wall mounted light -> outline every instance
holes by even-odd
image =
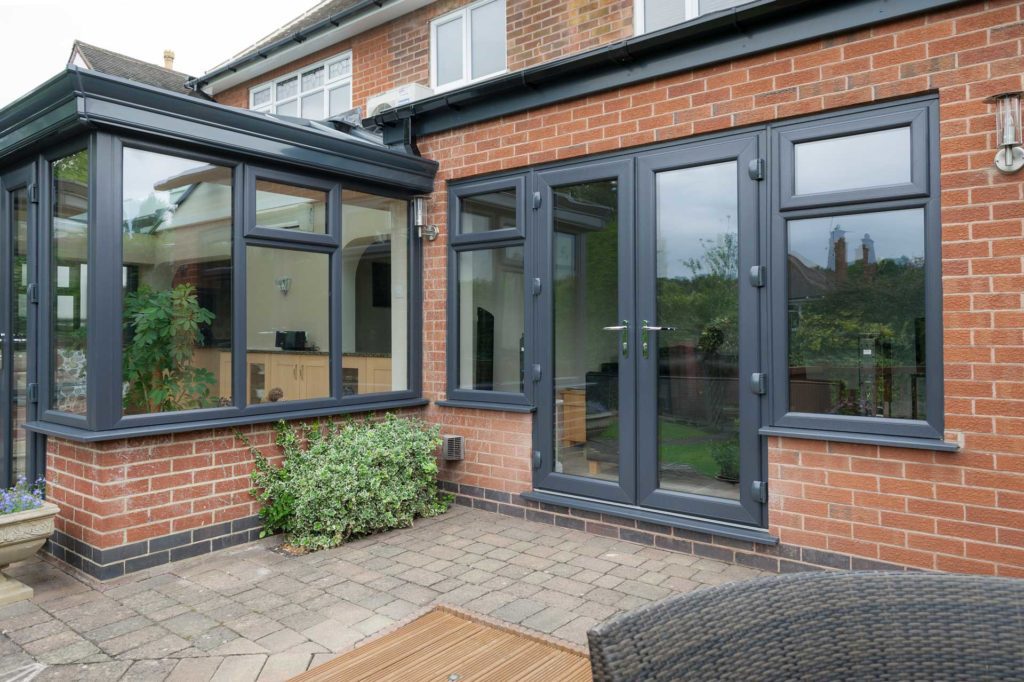
[[[427,225],[427,204],[428,198],[425,196],[417,196],[412,199],[413,219],[413,224],[417,229],[417,233],[420,238],[425,238],[429,241],[433,241],[437,239],[439,232],[437,225]]]
[[[292,281],[291,277],[284,277],[280,278],[275,278],[275,285],[283,295],[287,296],[288,293],[291,287]]]
[[[1012,173],[1024,168],[1024,147],[1022,147],[1021,112],[1021,92],[1009,92],[990,97],[986,101],[995,104],[996,112],[997,153],[995,159],[995,165],[998,170],[1004,173]]]

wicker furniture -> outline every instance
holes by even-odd
[[[925,573],[839,572],[835,573],[807,573],[742,582],[672,598],[645,607],[598,626],[588,632],[594,681],[598,682],[633,680],[965,680],[1024,680],[1024,580]]]

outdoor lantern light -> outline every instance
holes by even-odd
[[[995,159],[995,165],[998,170],[1004,173],[1012,173],[1020,170],[1024,165],[1024,148],[1022,148],[1021,115],[1021,92],[1010,92],[994,96],[986,100],[996,105],[996,126],[998,150]]]
[[[427,225],[427,197],[423,196],[417,196],[412,199],[413,217],[413,222],[419,237],[432,241],[437,239],[439,232],[437,225]]]

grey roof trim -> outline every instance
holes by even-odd
[[[425,135],[637,83],[884,22],[964,3],[964,0],[757,0],[741,6],[709,14],[688,22],[502,76],[395,108],[368,119],[371,123],[392,127],[411,122],[413,136]]]
[[[211,82],[223,74],[236,72],[242,66],[265,59],[270,55],[296,43],[300,43],[319,33],[337,28],[343,23],[356,17],[400,0],[361,0],[355,4],[311,25],[229,61],[211,70],[202,76],[191,79],[187,83],[189,87],[198,88]]]
[[[284,120],[273,116],[222,105],[73,66],[0,112],[0,160],[90,127],[155,136],[166,139],[193,143],[250,158],[348,177],[413,192],[431,192],[438,163],[339,131],[297,120]]]

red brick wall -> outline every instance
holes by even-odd
[[[247,109],[249,88],[349,49],[353,52],[353,106],[365,107],[367,99],[399,85],[415,82],[430,86],[429,59],[430,45],[429,26],[432,19],[467,4],[473,0],[442,0],[346,41],[337,44],[217,94],[215,99],[221,103]],[[632,0],[506,0],[508,31],[508,69],[516,70],[595,47],[632,35]]]
[[[1024,576],[1024,316],[1021,299],[1024,288],[1024,173],[1006,177],[994,169],[994,117],[985,96],[1023,87],[1024,2],[1005,0],[981,2],[744,59],[419,139],[421,153],[442,163],[432,199],[432,220],[442,228],[442,238],[425,246],[425,386],[430,397],[443,395],[445,383],[443,338],[446,292],[445,204],[447,182],[477,175],[908,95],[940,93],[946,437],[963,441],[963,450],[954,454],[801,440],[771,439],[769,459],[770,527],[786,543],[914,567]],[[463,428],[472,436],[467,464],[446,469],[448,478],[468,484],[495,460],[481,456],[484,448],[517,441],[511,430],[496,442],[484,416],[478,427],[461,411],[436,409],[432,413],[453,431]],[[528,448],[509,446],[522,460],[502,490],[528,488]],[[528,444],[530,420],[522,418],[518,438]],[[501,476],[513,461],[504,460],[487,473]]]
[[[252,458],[246,445],[235,434],[240,430],[256,446],[269,446],[273,441],[273,425],[207,431],[91,444],[73,443],[57,438],[48,439],[47,468],[48,497],[62,508],[56,521],[57,530],[97,548],[105,549],[254,515],[259,509],[249,493]],[[275,447],[262,447],[268,456],[274,456]]]

